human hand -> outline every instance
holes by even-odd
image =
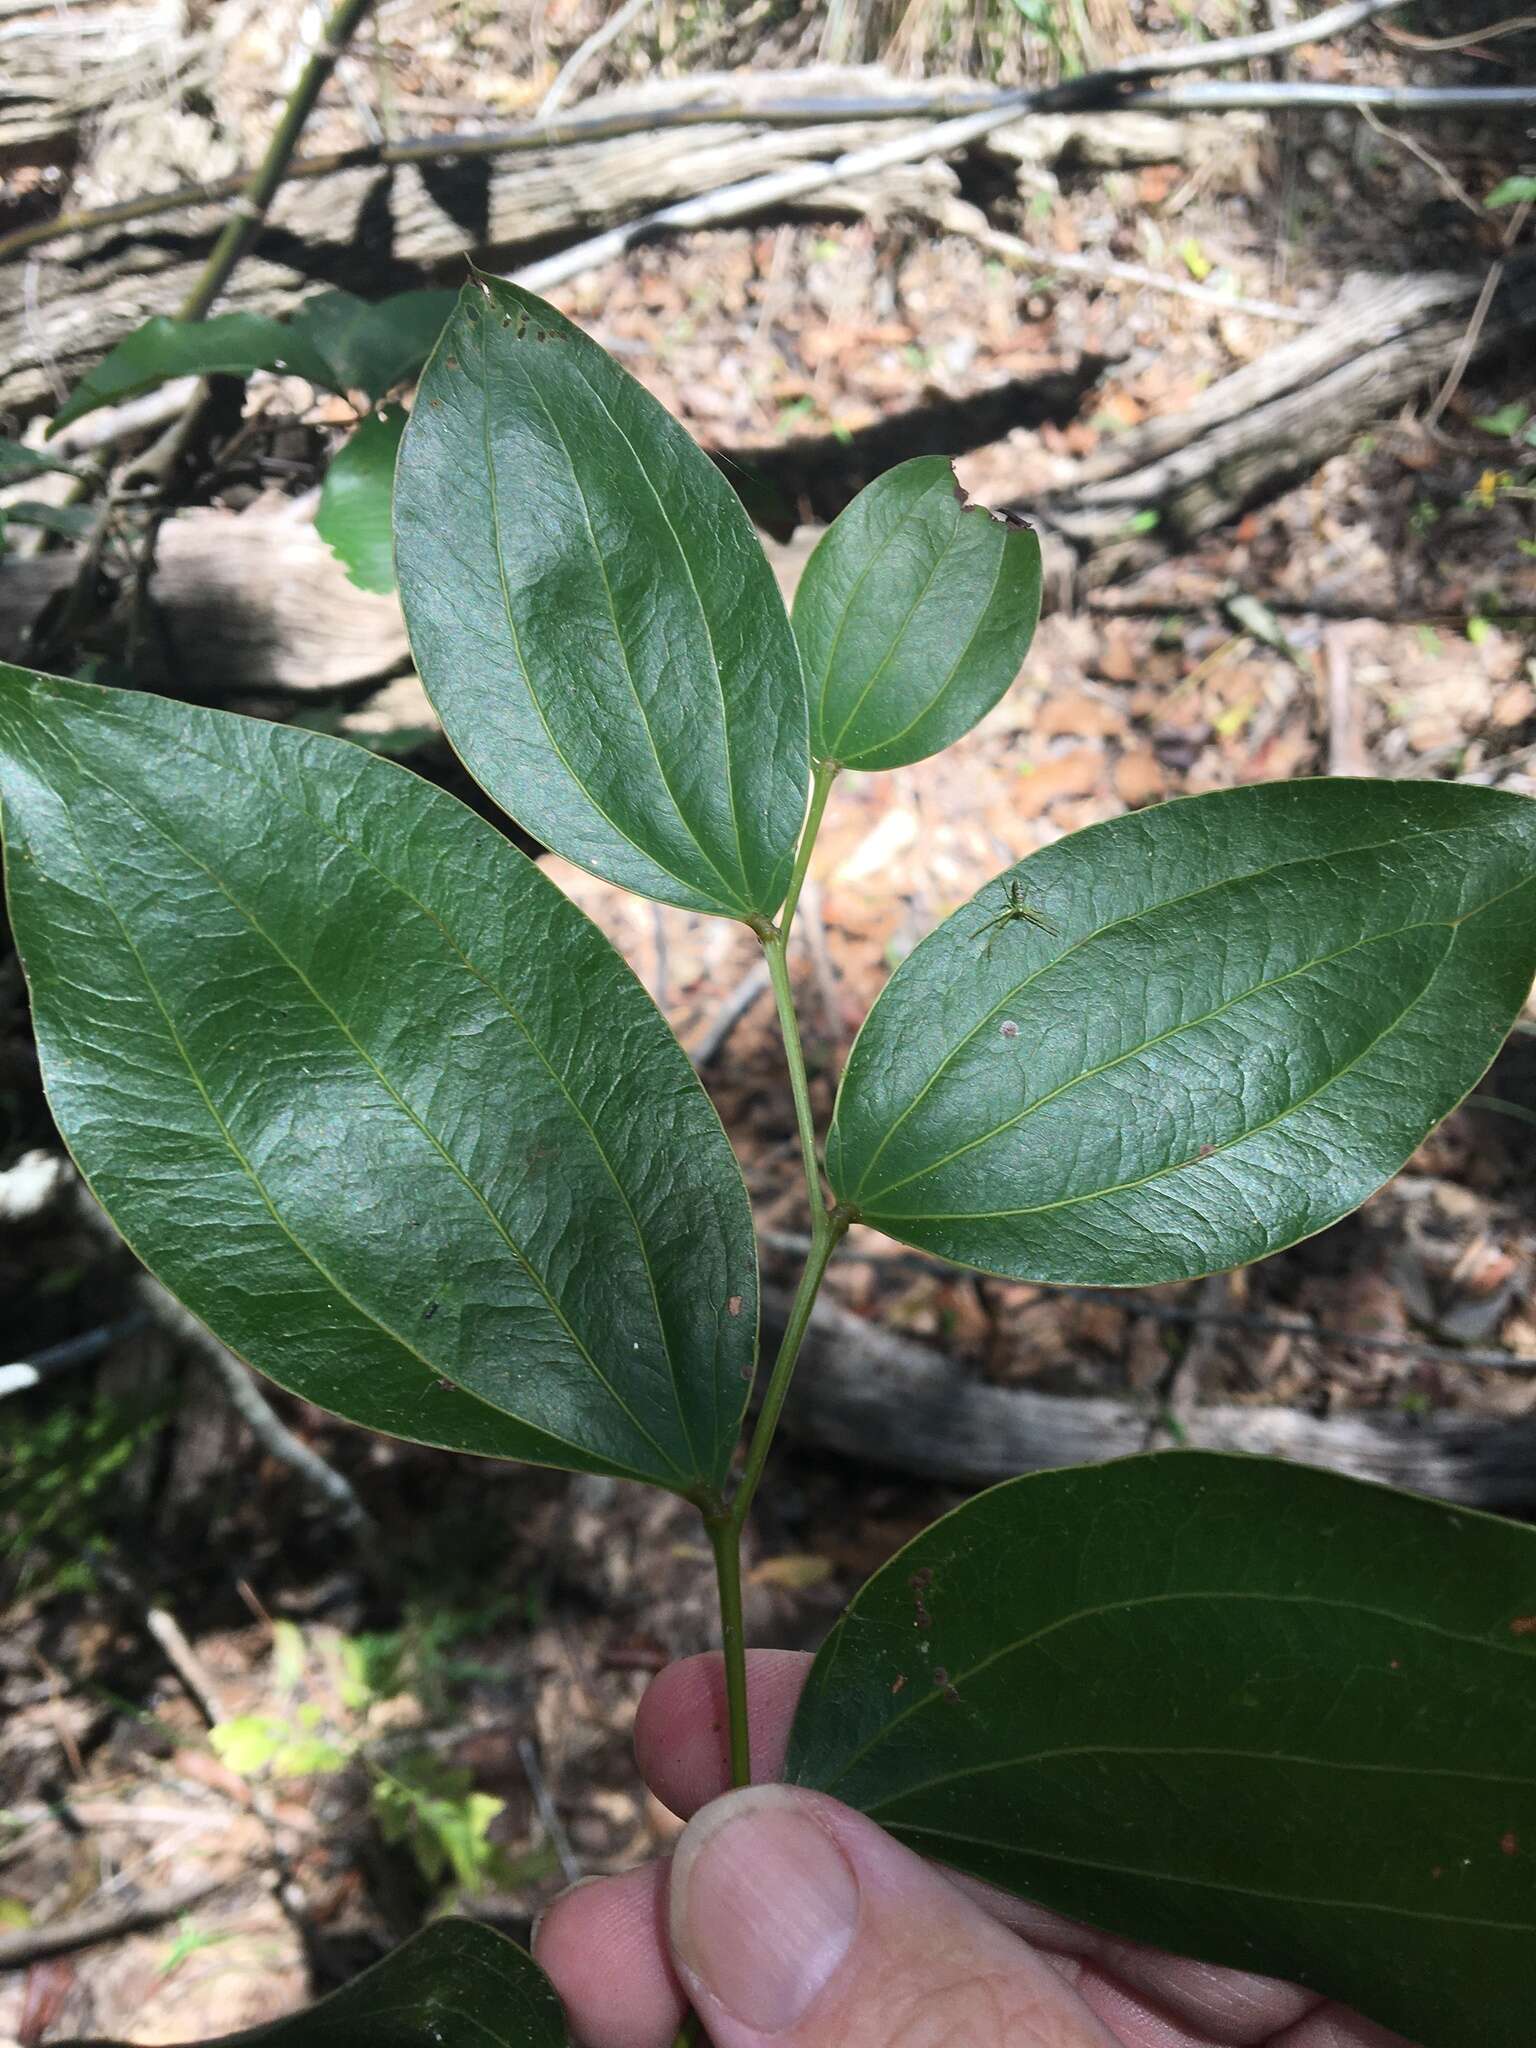
[[[582,1885],[555,1901],[538,1930],[535,1953],[558,1987],[583,2048],[668,2048],[690,2003],[718,2048],[1217,2048],[1409,2048],[1399,2037],[1281,1982],[1165,1955],[1091,1930],[925,1863],[870,1821],[825,1797],[766,1781],[729,1793],[721,1660],[703,1655],[662,1672],[642,1700],[635,1731],[639,1767],[658,1799],[689,1822],[670,1861]],[[759,1651],[749,1657],[753,1774],[770,1782],[782,1769],[791,1718],[811,1660],[793,1652]]]

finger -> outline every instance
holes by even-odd
[[[1327,2005],[1315,2011],[1297,2025],[1273,2037],[1270,2048],[1411,2048],[1411,2044],[1402,2037],[1345,2012],[1337,2006]]]
[[[1280,2029],[1293,2025],[1320,2003],[1315,1996],[1268,1977],[1173,1957],[1103,1934],[953,1872],[949,1877],[1002,1923],[1036,1945],[1094,1962],[1101,1974],[1162,2005],[1172,2018],[1197,2034],[1207,2033],[1225,2048],[1258,2048]],[[723,1665],[718,1653],[684,1659],[659,1675],[645,1694],[636,1718],[635,1750],[643,1776],[662,1803],[685,1819],[730,1788]],[[781,1774],[790,1724],[813,1659],[808,1654],[784,1651],[748,1652],[749,1722],[755,1780],[772,1780]]]
[[[668,1921],[674,1962],[716,2048],[918,2048],[918,2044],[965,2043],[967,2048],[1118,2048],[1113,2036],[1048,1962],[871,1821],[818,1794],[767,1783],[728,1794],[698,1813],[680,1839],[671,1868]]]
[[[535,1930],[534,1957],[551,1978],[565,2006],[575,2037],[587,2048],[666,2048],[678,2029],[686,2002],[671,1965],[665,1934],[667,1865],[656,1862],[621,1876],[591,1880],[574,1887],[554,1901]]]
[[[636,1757],[645,1780],[664,1805],[684,1819],[729,1789],[731,1781],[723,1661],[716,1652],[686,1658],[660,1673],[645,1693],[637,1713],[634,1737]],[[782,1774],[791,1720],[813,1659],[806,1653],[764,1650],[748,1652],[748,1716],[754,1781],[774,1780]]]

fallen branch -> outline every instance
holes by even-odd
[[[1295,325],[1314,325],[1320,316],[1312,311],[1267,300],[1250,298],[1175,277],[1142,266],[1113,260],[1034,248],[1017,237],[992,226],[981,209],[957,198],[935,206],[927,216],[938,229],[968,239],[1013,268],[1081,277],[1108,286],[1148,289],[1224,312]]]
[[[1464,349],[1481,282],[1455,272],[1388,282],[1364,278],[1347,284],[1326,320],[1213,386],[1184,414],[1155,421],[1124,436],[1100,463],[1086,465],[1073,489],[1036,503],[1030,513],[1093,561],[1091,581],[1101,582],[1135,569],[1217,527],[1320,466],[1362,430],[1446,375]],[[1476,337],[1483,347],[1516,343],[1536,330],[1536,257],[1508,263]],[[1138,514],[1156,512],[1156,525],[1145,531]]]
[[[159,1892],[149,1893],[123,1905],[88,1911],[39,1926],[0,1934],[0,1971],[21,1969],[46,1958],[64,1954],[160,1926],[191,1910],[214,1892],[228,1886],[233,1879],[211,1877]]]
[[[825,1299],[815,1310],[785,1420],[805,1440],[860,1461],[953,1483],[977,1486],[1032,1470],[1095,1462],[1140,1451],[1153,1413],[1151,1406],[1107,1398],[1054,1396],[990,1383],[933,1350],[872,1326]],[[1352,1411],[1324,1420],[1283,1407],[1213,1405],[1193,1409],[1183,1424],[1186,1441],[1193,1447],[1278,1456],[1474,1506],[1528,1509],[1536,1505],[1536,1421],[1439,1412],[1413,1418],[1384,1411]],[[764,1297],[765,1323],[782,1331],[789,1298],[773,1291]]]
[[[278,168],[275,184],[326,177],[345,171],[553,150],[699,124],[744,122],[767,127],[915,118],[944,120],[976,111],[1046,112],[1124,105],[1123,88],[1132,81],[1236,64],[1304,44],[1327,40],[1407,4],[1409,0],[1351,0],[1301,24],[1170,50],[1152,50],[1051,88],[983,93],[955,91],[762,99],[706,82],[703,95],[671,109],[639,105],[555,123],[545,119],[490,133],[427,136],[306,158],[292,158]],[[0,263],[61,236],[125,224],[185,208],[239,198],[248,180],[235,177],[64,215],[0,237]]]

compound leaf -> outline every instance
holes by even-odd
[[[1294,1981],[1354,2007],[1428,2048],[1464,2048],[1471,2030],[1485,2048],[1524,2048],[1530,2039],[1531,1962],[1536,1930],[1536,1531],[1332,1475],[1261,1459],[1178,1451],[1012,1480],[965,1503],[907,1546],[859,1592],[819,1653],[793,1724],[789,1777],[857,1806],[920,1852],[1075,1918],[1185,1954]]]
[[[872,1009],[848,1062],[828,1147],[829,1174],[840,1198],[890,1236],[975,1266],[1033,1281],[1123,1285],[1177,1280],[1256,1259],[1313,1233],[1350,1211],[1399,1168],[1486,1069],[1529,990],[1536,965],[1536,803],[1458,784],[1338,780],[1247,788],[1170,803],[1083,831],[1030,856],[944,923],[899,968]]]
[[[493,828],[417,777],[344,741],[143,695],[113,691],[0,668],[0,782],[10,915],[32,996],[43,1077],[55,1118],[86,1178],[137,1254],[234,1350],[285,1386],[355,1422],[431,1444],[641,1478],[689,1494],[718,1487],[727,1473],[756,1344],[755,1254],[746,1195],[728,1143],[686,1057],[628,968],[587,918]]]
[[[923,456],[892,468],[859,494],[829,528],[808,560],[791,615],[806,674],[813,757],[863,771],[913,763],[950,745],[979,721],[1014,681],[1033,636],[1041,600],[1041,555],[1035,532],[968,502],[945,458]]]
[[[397,575],[417,665],[453,746],[488,792],[543,843],[583,866],[640,893],[689,908],[739,917],[770,916],[784,898],[809,778],[805,698],[798,655],[777,587],[745,513],[724,479],[665,410],[594,343],[539,298],[506,283],[479,277],[466,288],[424,375],[401,451],[395,498]]]
[[[333,457],[327,469],[315,521],[316,530],[345,567],[350,581],[363,590],[386,594],[395,588],[392,542],[392,497],[396,459],[407,416],[402,407],[383,407],[362,422]]]

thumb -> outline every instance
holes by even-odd
[[[778,1785],[763,1785],[725,1795],[700,1811],[680,1838],[670,1872],[670,1943],[683,1984],[717,2048],[1024,2048],[1113,2048],[1113,2037],[1041,1956],[1000,1926],[944,1878],[871,1822],[826,1797]]]

